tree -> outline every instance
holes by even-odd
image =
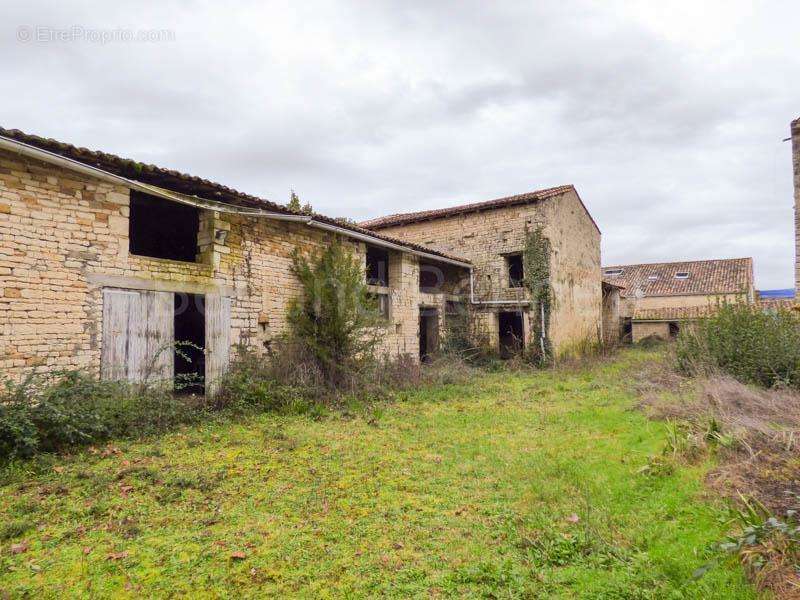
[[[348,375],[356,371],[362,362],[371,358],[378,339],[380,318],[375,300],[368,294],[363,263],[336,238],[331,244],[306,258],[296,249],[293,256],[293,271],[300,281],[303,289],[302,297],[292,302],[289,307],[288,320],[293,337],[306,348],[317,364],[330,385],[338,388]]]

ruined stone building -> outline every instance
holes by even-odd
[[[530,293],[522,283],[525,277],[521,259],[527,233],[539,228],[551,247],[550,282],[554,302],[549,319],[547,336],[557,354],[567,353],[587,342],[596,342],[602,334],[600,259],[600,231],[573,186],[567,185],[488,201],[426,211],[392,215],[361,222],[361,226],[376,232],[447,253],[457,253],[473,263],[473,295],[476,299],[474,316],[490,344],[503,350],[515,339],[525,345],[534,342],[534,330],[542,316],[533,310]]]
[[[752,258],[710,260],[609,266],[604,267],[602,273],[606,281],[621,286],[620,316],[621,326],[621,335],[624,340],[636,342],[650,336],[666,339],[674,338],[682,325],[713,313],[720,303],[730,302],[754,303],[755,296]]]
[[[427,220],[431,233],[420,233],[422,219],[408,223],[408,232],[396,227],[363,227],[317,215],[307,215],[201,178],[11,130],[0,129],[0,376],[18,379],[32,370],[87,369],[108,378],[141,380],[155,373],[159,378],[196,373],[212,386],[239,344],[264,352],[286,329],[287,304],[302,291],[292,271],[292,254],[320,248],[335,238],[343,240],[362,258],[370,291],[376,296],[385,319],[382,352],[423,357],[435,350],[448,319],[462,318],[466,308],[476,308],[499,347],[505,334],[520,334],[526,343],[531,318],[525,293],[514,279],[522,277],[517,261],[525,228],[540,223],[552,242],[554,305],[549,334],[560,350],[601,331],[599,232],[572,186],[501,200],[497,205]],[[191,350],[191,363],[169,349],[175,341],[186,341],[203,350]]]

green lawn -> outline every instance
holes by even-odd
[[[664,426],[645,419],[634,407],[636,400],[626,387],[627,373],[656,355],[631,350],[612,363],[585,371],[485,375],[469,385],[448,386],[411,393],[380,409],[339,412],[315,421],[307,417],[264,414],[235,423],[219,422],[139,442],[118,442],[109,450],[54,460],[45,468],[34,462],[6,476],[0,493],[0,596],[143,596],[188,595],[231,597],[278,595],[313,597],[419,596],[635,598],[754,598],[736,564],[726,560],[695,581],[691,574],[715,556],[708,548],[724,536],[723,511],[703,494],[702,479],[708,465],[638,472],[665,444]]]

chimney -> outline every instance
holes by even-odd
[[[795,297],[800,300],[800,117],[791,123],[791,131],[794,191],[795,227]]]

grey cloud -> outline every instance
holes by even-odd
[[[678,6],[699,22],[666,23],[623,2],[386,2],[245,3],[233,8],[208,2],[143,4],[136,9],[88,0],[83,3],[12,2],[5,8],[0,37],[5,92],[0,97],[0,124],[182,170],[279,201],[286,200],[290,186],[324,213],[356,218],[481,200],[564,183],[574,183],[602,228],[605,263],[754,255],[759,286],[786,287],[792,282],[791,169],[788,144],[780,144],[798,107],[800,54],[790,33],[800,10],[792,5],[765,7],[752,17],[745,2],[731,2],[723,16]],[[34,25],[171,29],[176,41],[156,44],[18,43],[14,31],[19,24]],[[724,23],[746,23],[743,30],[724,30]],[[683,30],[704,32],[695,40]]]

